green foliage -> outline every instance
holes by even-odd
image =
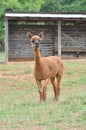
[[[81,0],[81,1],[76,0],[73,4],[74,8],[74,11],[77,12],[86,12],[86,1],[85,0]]]
[[[77,0],[57,0],[59,1],[55,0],[51,1],[52,0],[46,0],[48,1],[45,0],[45,1],[40,10],[43,12],[85,12],[86,11],[85,4],[86,6],[86,1],[84,0],[79,1]]]
[[[58,11],[58,1],[56,0],[50,1],[52,0],[48,0],[45,2],[44,3],[41,8],[40,11],[43,12],[56,12],[57,9]]]

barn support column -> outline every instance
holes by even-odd
[[[5,19],[5,61],[7,64],[8,60],[8,21],[9,20]]]
[[[61,21],[58,21],[58,55],[61,59]]]

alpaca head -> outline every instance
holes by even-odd
[[[38,49],[40,47],[40,43],[44,36],[43,32],[42,32],[38,35],[33,35],[29,32],[27,32],[27,35],[29,38],[33,49]]]

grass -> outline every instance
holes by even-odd
[[[33,62],[25,63],[16,63],[0,64],[0,130],[52,130],[85,130],[86,128],[86,60],[78,60],[74,61],[64,61],[64,73],[61,88],[60,102],[58,104],[52,100],[54,96],[53,91],[51,86],[50,84],[47,90],[47,99],[46,103],[40,104],[39,101],[39,96],[37,86],[34,79],[33,74]]]
[[[0,62],[4,62],[5,60],[5,53],[4,52],[0,52]]]

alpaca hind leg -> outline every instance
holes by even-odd
[[[57,86],[55,82],[55,77],[53,77],[52,79],[51,77],[51,82],[53,86],[54,93],[55,97],[55,100],[57,100]]]
[[[42,84],[40,80],[36,80],[38,86],[40,98],[40,101],[43,101],[43,89]]]
[[[46,92],[47,86],[50,80],[51,79],[46,79],[45,81],[44,79],[43,90],[43,99],[45,102],[46,98]]]
[[[57,80],[57,86],[56,90],[57,88],[56,92],[57,90],[56,100],[59,100],[60,92],[60,87],[62,76],[63,75],[58,75],[56,76]]]

